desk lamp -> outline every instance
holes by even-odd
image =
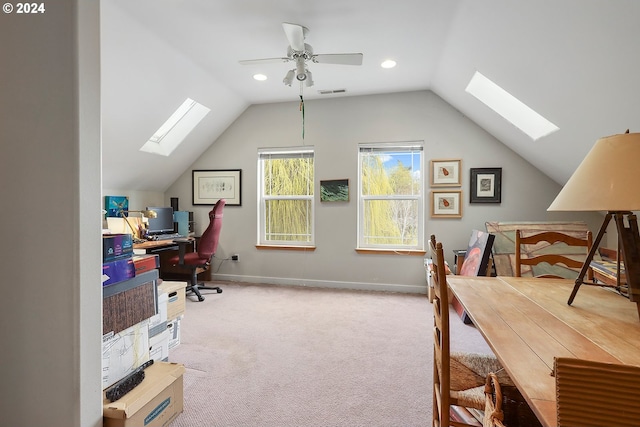
[[[622,258],[625,267],[630,301],[637,303],[640,317],[640,238],[636,215],[631,211],[640,211],[640,192],[637,187],[640,182],[640,133],[631,133],[627,130],[624,134],[613,135],[599,139],[573,174],[549,207],[548,211],[593,211],[606,212],[605,218],[576,280],[568,304],[571,305],[581,285],[603,285],[584,281],[585,275],[611,219],[615,220],[618,236],[618,264]]]
[[[137,211],[131,210],[126,210],[120,209],[120,214],[125,220],[132,232],[134,243],[139,243],[144,242],[144,240],[137,238],[138,234],[132,225],[129,221],[127,216],[125,216],[125,212],[128,213],[134,212],[135,213],[141,213],[143,217],[150,218],[157,218],[157,213],[152,210],[141,210]]]

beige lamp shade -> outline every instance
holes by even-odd
[[[611,212],[640,211],[640,133],[626,133],[609,136],[599,139],[573,174],[549,207],[548,211],[606,211]]]

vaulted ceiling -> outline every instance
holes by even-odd
[[[640,2],[633,0],[391,0],[375,2],[368,0],[110,0],[101,2],[101,60],[103,148],[103,188],[163,191],[251,104],[298,100],[299,85],[285,86],[281,81],[293,64],[239,65],[240,60],[286,56],[287,42],[281,23],[290,21],[310,28],[306,41],[318,53],[364,53],[363,66],[309,64],[315,85],[304,89],[305,99],[423,90],[431,90],[560,184],[565,182],[598,138],[630,130],[640,131]],[[477,70],[558,126],[560,131],[534,141],[464,90]],[[138,151],[141,146],[188,96],[212,110],[169,158]],[[382,69],[379,64],[390,57],[398,63],[394,69]],[[347,89],[343,94],[320,95],[317,91]],[[251,78],[258,71],[269,78],[261,83]]]

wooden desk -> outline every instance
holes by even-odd
[[[593,286],[582,286],[571,307],[566,304],[575,282],[569,280],[504,277],[465,277],[447,276],[449,287],[461,303],[543,425],[557,426],[555,380],[551,375],[554,357],[564,356],[640,366],[640,325],[636,305],[612,291]]]
[[[143,243],[137,243],[133,245],[133,249],[142,249],[149,254],[156,254],[159,256],[160,270],[159,268],[160,277],[164,280],[189,280],[191,273],[189,269],[185,269],[174,265],[169,261],[172,257],[178,254],[178,244],[170,240],[158,240],[154,241],[147,241]],[[210,269],[199,273],[198,280],[210,281]],[[188,245],[186,251],[191,252],[195,250],[195,245],[196,239],[192,239],[193,245]]]
[[[151,241],[146,241],[142,243],[134,243],[133,248],[136,249],[144,249],[148,253],[153,253],[158,252],[162,250],[170,250],[178,247],[178,244],[173,242],[173,240],[149,240]]]

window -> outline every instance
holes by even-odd
[[[358,229],[358,248],[365,248],[395,250],[423,250],[423,219],[424,215],[423,186],[423,142],[418,142],[397,143],[359,144]]]
[[[301,246],[310,246],[314,244],[313,223],[314,199],[314,152],[312,147],[299,147],[287,149],[267,149],[259,150],[258,172],[259,204],[259,244],[266,245]]]
[[[165,156],[169,156],[183,141],[210,111],[209,108],[189,98],[187,98],[184,102],[139,150],[142,151]]]

